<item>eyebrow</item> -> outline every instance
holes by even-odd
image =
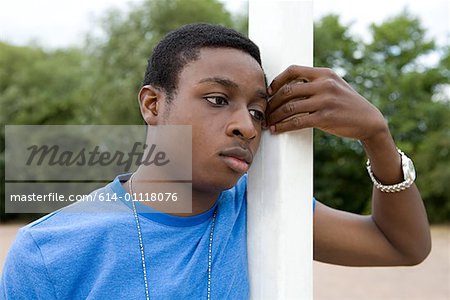
[[[269,96],[266,91],[259,89],[256,92],[256,96],[260,98],[262,98],[268,102],[269,100]]]
[[[199,83],[216,83],[226,87],[236,89],[238,88],[238,84],[228,79],[219,77],[208,77],[210,78],[205,78],[200,80]]]
[[[228,88],[236,89],[240,86],[239,85],[233,81],[226,78],[218,77],[208,77],[210,78],[205,78],[200,80],[199,83],[216,83]],[[268,101],[269,96],[266,91],[262,90],[263,89],[258,89],[255,94],[258,98],[262,98]]]

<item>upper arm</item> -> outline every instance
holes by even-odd
[[[17,237],[9,251],[5,262],[0,281],[0,294],[6,299],[12,298],[17,299],[56,299],[54,288],[49,279],[46,266],[44,263],[40,249],[29,232],[23,229],[18,232]]]
[[[389,241],[383,233],[379,229],[371,216],[363,216],[333,209],[317,201],[314,213],[314,236],[314,259],[323,262],[351,266],[363,266],[404,265],[406,263],[403,257]]]

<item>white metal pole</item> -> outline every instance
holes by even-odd
[[[312,276],[312,204],[313,164],[312,130],[307,129],[273,136],[269,132],[264,132],[260,148],[249,175],[248,198],[248,247],[251,299],[313,299]],[[260,47],[263,64],[269,83],[279,73],[292,64],[312,66],[313,54],[313,0],[249,0],[249,36]]]

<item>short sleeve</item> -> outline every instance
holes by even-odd
[[[8,253],[1,276],[0,283],[0,299],[56,299],[53,283],[50,282],[47,268],[44,262],[42,254],[38,246],[26,227],[18,231],[17,237]]]

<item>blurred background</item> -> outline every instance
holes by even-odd
[[[420,266],[409,268],[346,268],[314,263],[315,299],[450,299],[450,163],[450,5],[448,0],[382,0],[370,2],[351,0],[315,0],[314,65],[332,68],[347,80],[356,90],[379,108],[387,119],[397,145],[413,159],[418,175],[417,184],[421,191],[432,227],[433,249],[429,258]],[[163,1],[75,0],[0,1],[0,124],[142,124],[136,97],[142,81],[148,57],[156,43],[165,33],[184,24],[199,21],[222,24],[247,34],[247,3],[239,0],[167,0]],[[366,159],[362,148],[357,142],[339,138],[315,131],[314,193],[317,199],[336,208],[364,214],[370,213],[371,183],[364,167]],[[36,214],[4,214],[4,125],[0,133],[0,224],[0,270],[8,248],[20,226],[41,216]]]

